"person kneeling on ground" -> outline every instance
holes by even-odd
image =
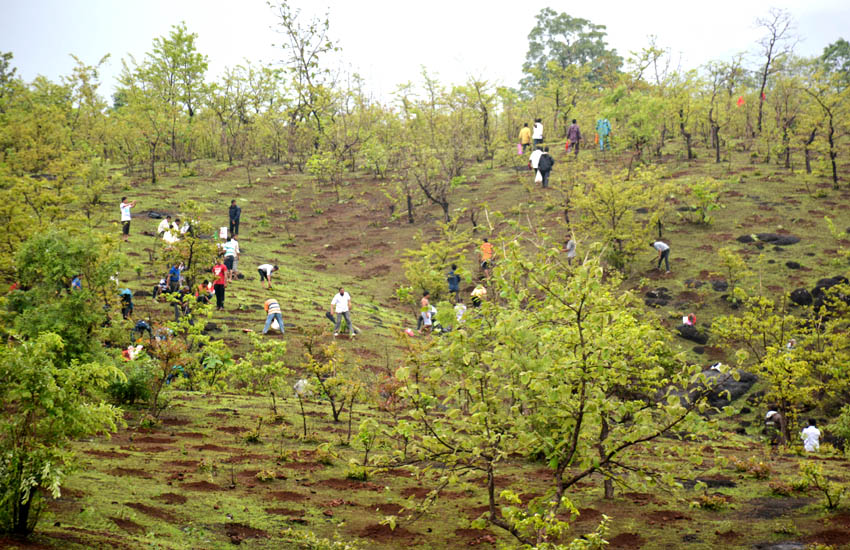
[[[285,333],[281,309],[278,301],[272,298],[268,298],[264,303],[264,308],[267,313],[267,316],[262,334],[267,334],[269,329],[273,325],[273,321],[277,322],[279,330],[281,334]]]

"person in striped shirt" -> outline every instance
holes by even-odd
[[[280,333],[284,335],[284,323],[282,318],[282,314],[280,306],[277,300],[273,298],[269,298],[264,303],[264,308],[267,313],[263,334],[266,334],[271,326],[273,321],[276,320],[279,326]]]

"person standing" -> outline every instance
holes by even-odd
[[[213,287],[216,300],[216,310],[224,310],[225,294],[225,290],[227,283],[227,276],[228,268],[220,261],[213,267],[214,281]]]
[[[277,265],[263,264],[258,267],[258,272],[260,276],[261,285],[263,281],[265,281],[267,290],[271,289],[271,274],[279,269]]]
[[[532,136],[533,140],[533,143],[535,147],[543,143],[543,130],[542,119],[536,118],[534,123]]]
[[[174,263],[169,270],[169,288],[170,292],[177,292],[180,287],[181,271],[178,263]]]
[[[576,119],[572,119],[572,123],[568,129],[567,136],[570,146],[574,150],[574,154],[577,158],[579,151],[579,143],[581,139],[581,132]]]
[[[334,337],[338,336],[341,323],[341,320],[344,318],[348,326],[351,339],[355,336],[354,328],[350,318],[351,306],[351,299],[349,294],[345,292],[343,287],[339,287],[339,292],[335,294],[331,302],[331,310],[336,313],[334,332]]]
[[[519,132],[519,141],[522,147],[522,153],[526,154],[528,147],[530,146],[532,137],[530,128],[528,126],[526,122]]]
[[[804,442],[804,448],[806,452],[817,452],[819,449],[819,440],[821,433],[817,427],[815,421],[810,419],[806,428],[801,431],[801,438]]]
[[[608,138],[611,131],[611,126],[609,120],[606,118],[597,119],[596,126],[596,130],[599,140],[599,151],[610,150],[610,142]]]
[[[576,255],[576,244],[572,236],[570,236],[566,244],[567,260],[569,265],[571,266],[572,262]]]
[[[236,264],[240,250],[239,249],[238,242],[233,237],[229,236],[223,246],[224,256],[224,264],[228,269],[228,282],[231,282],[236,269]]]
[[[549,148],[545,147],[542,154],[539,158],[538,163],[538,169],[541,175],[542,183],[542,188],[547,188],[550,174],[555,162],[553,158],[549,153]]]
[[[231,201],[229,209],[229,231],[232,236],[236,236],[239,232],[239,228],[241,213],[241,208],[236,203],[235,199]]]
[[[125,242],[128,241],[131,221],[131,208],[136,205],[136,201],[127,201],[127,197],[122,197],[120,207],[122,230],[122,237]]]
[[[671,273],[670,269],[669,260],[670,246],[661,240],[650,243],[650,246],[656,249],[658,253],[658,261],[657,270],[658,268],[660,271],[662,260],[665,264],[666,268],[666,273]]]
[[[266,335],[274,320],[277,320],[279,326],[279,330],[281,334],[285,333],[281,309],[278,301],[272,298],[268,298],[264,303],[264,308],[267,313],[267,316],[264,328],[262,333]]]
[[[487,238],[484,238],[480,248],[480,263],[482,271],[484,272],[485,278],[489,279],[491,271],[494,248]]]
[[[456,264],[452,264],[447,278],[449,292],[454,294],[455,301],[459,301],[459,286],[461,279],[459,275],[456,272],[457,267]]]

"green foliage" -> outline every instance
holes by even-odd
[[[292,529],[287,529],[281,533],[284,541],[293,545],[292,548],[299,550],[359,550],[363,547],[354,542],[345,541],[336,536],[334,539],[322,538],[311,532],[296,531]]]
[[[475,247],[470,233],[466,231],[458,231],[447,225],[441,225],[442,238],[424,242],[418,250],[405,249],[403,264],[408,285],[397,290],[397,298],[402,302],[412,307],[418,314],[419,300],[424,291],[430,292],[433,303],[448,298],[447,274],[452,263],[458,266],[457,272],[463,281],[470,281],[473,277],[466,258],[468,250]]]
[[[731,300],[733,303],[741,300],[742,296],[739,291],[739,287],[740,283],[753,275],[753,274],[742,257],[730,247],[723,247],[718,250],[719,262],[719,266],[723,269],[719,273],[724,277],[729,286]]]
[[[822,465],[814,461],[806,461],[800,464],[800,473],[803,479],[807,481],[809,487],[821,493],[825,501],[823,506],[828,510],[835,510],[840,504],[842,497],[848,489],[847,485],[829,480],[823,472]]]
[[[285,341],[267,338],[255,333],[249,333],[251,350],[236,366],[234,376],[251,391],[260,392],[269,396],[273,413],[277,415],[277,397],[286,395],[288,391],[287,378],[293,374],[292,370],[286,366],[285,358],[287,346]]]
[[[725,182],[711,178],[704,178],[692,183],[689,185],[690,192],[686,198],[686,202],[696,217],[691,219],[694,223],[705,224],[707,225],[712,223],[713,219],[711,212],[717,209],[725,208],[719,200],[720,196],[724,190],[725,186]]]
[[[120,411],[98,400],[93,394],[106,388],[110,381],[121,374],[109,361],[69,360],[61,336],[46,332],[34,339],[17,345],[8,345],[0,349],[0,395],[6,411],[0,422],[0,531],[26,535],[35,528],[44,496],[58,497],[64,479],[73,466],[69,444],[72,439],[114,431],[121,420]]]
[[[828,426],[829,432],[844,440],[844,451],[846,455],[850,455],[850,405],[844,405],[841,409],[839,414]]]
[[[150,364],[146,357],[142,357],[135,360],[124,363],[122,370],[124,376],[117,376],[109,385],[106,390],[110,397],[119,405],[132,405],[138,402],[146,402],[150,399],[153,374],[150,369]]]
[[[407,413],[419,428],[398,435],[398,441],[406,440],[407,461],[416,460],[426,472],[434,459],[441,463],[440,482],[456,483],[467,469],[487,472],[489,495],[499,494],[495,480],[506,458],[517,454],[537,458],[554,472],[554,481],[545,497],[503,517],[491,516],[488,520],[511,533],[523,544],[538,545],[564,529],[554,516],[563,508],[571,509],[568,493],[576,483],[597,471],[614,480],[625,474],[621,467],[642,469],[631,457],[636,448],[674,430],[694,436],[708,433],[707,426],[696,412],[704,406],[700,398],[691,403],[671,391],[703,380],[698,367],[683,365],[668,349],[664,331],[647,321],[629,295],[615,291],[619,282],[610,276],[604,280],[598,262],[592,259],[570,270],[565,267],[559,246],[539,235],[509,245],[491,284],[500,304],[484,303],[478,316],[471,316],[464,325],[439,339],[410,341],[406,364],[396,371]],[[672,483],[673,471],[658,476]],[[528,253],[519,242],[532,248]]]
[[[341,202],[339,188],[342,182],[342,177],[344,173],[344,166],[331,152],[322,152],[313,154],[308,160],[306,166],[307,171],[321,184],[327,184],[332,186],[336,194],[337,202]]]

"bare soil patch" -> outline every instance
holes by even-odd
[[[648,517],[650,521],[665,523],[678,520],[692,520],[689,516],[677,511],[667,510],[652,511],[647,517]]]
[[[268,538],[268,533],[264,530],[252,527],[242,524],[233,522],[235,523],[225,523],[225,534],[231,539],[231,543],[238,544],[247,539],[252,538]]]
[[[156,500],[162,502],[166,504],[181,505],[186,503],[188,499],[184,496],[179,494],[173,493],[165,493],[153,498]]]
[[[376,524],[372,524],[362,529],[358,534],[362,538],[366,538],[378,542],[391,543],[395,546],[400,545],[409,546],[416,543],[419,538],[417,534],[411,532],[403,527],[396,527],[393,531],[388,525]]]
[[[126,506],[151,517],[171,523],[176,523],[176,517],[171,512],[141,503],[125,503]]]
[[[174,439],[167,437],[145,436],[134,438],[133,442],[136,443],[166,444],[174,443]]]
[[[109,459],[118,458],[126,458],[132,455],[128,453],[121,452],[115,451],[111,451],[99,450],[93,449],[95,450],[87,450],[83,451],[84,453],[92,456],[96,456],[100,458],[105,458]]]
[[[339,490],[358,490],[383,491],[385,487],[369,482],[364,482],[341,478],[334,478],[320,481],[316,484],[326,487]]]
[[[183,488],[204,492],[208,492],[219,491],[223,488],[213,483],[206,481],[198,481],[196,482],[187,483],[182,485]]]
[[[309,496],[291,491],[275,491],[267,494],[267,498],[271,500],[285,501],[292,502],[301,502],[309,499]]]
[[[630,550],[636,550],[642,547],[645,541],[640,535],[633,533],[621,533],[608,540],[609,544],[609,548],[613,549]]]
[[[497,539],[492,533],[484,529],[460,528],[453,531],[456,537],[463,540],[467,546],[474,546],[482,544],[487,544],[494,545]]]
[[[112,475],[118,477],[130,476],[134,477],[138,477],[146,479],[152,479],[153,475],[149,472],[141,469],[130,468],[116,467],[106,472]]]
[[[293,509],[287,508],[265,508],[264,511],[270,514],[291,517],[299,518],[304,516],[305,512],[304,510]]]
[[[813,499],[801,498],[779,498],[761,497],[749,501],[751,509],[743,513],[743,517],[747,518],[764,519],[774,519],[794,510],[810,504]]]
[[[805,538],[805,542],[834,546],[844,545],[845,544],[850,543],[850,531],[843,529],[829,529],[812,534]]]
[[[236,453],[242,452],[238,449],[230,447],[225,447],[213,444],[205,444],[203,445],[196,446],[193,448],[203,451],[219,452]]]
[[[115,517],[109,517],[118,527],[132,534],[140,533],[144,528],[142,526],[132,521],[132,520]]]

